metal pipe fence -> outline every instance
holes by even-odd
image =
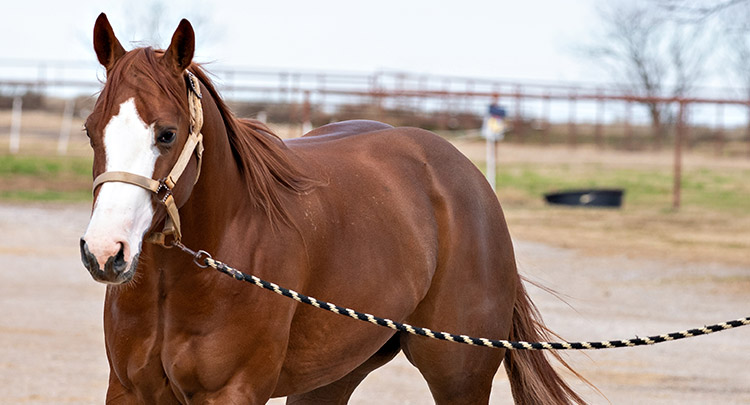
[[[519,82],[383,71],[370,74],[335,72],[297,71],[278,69],[246,69],[209,66],[219,90],[241,114],[254,116],[262,111],[270,120],[321,125],[331,121],[354,118],[376,119],[399,125],[416,125],[431,129],[462,130],[478,129],[489,103],[498,103],[508,111],[508,142],[579,145],[590,144],[600,148],[615,148],[629,150],[658,149],[675,146],[678,128],[685,127],[681,136],[687,148],[697,147],[708,148],[717,154],[750,155],[750,100],[745,92],[735,89],[699,89],[687,97],[642,95],[627,91],[620,86]],[[104,72],[96,64],[75,62],[0,61],[0,109],[21,109],[50,108],[50,103],[40,107],[39,96],[73,101],[73,105],[62,101],[55,103],[56,112],[62,115],[59,134],[61,152],[65,149],[63,140],[69,132],[71,117],[86,114],[102,84]],[[14,135],[32,128],[25,123],[22,128],[18,111],[4,127],[0,120],[0,135],[6,130]],[[652,125],[649,109],[655,106],[661,110],[662,120],[658,126]]]

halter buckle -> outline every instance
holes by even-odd
[[[189,71],[186,71],[190,88],[196,96],[200,99],[202,99],[202,96],[199,85],[195,82],[197,81],[195,75]]]
[[[172,189],[167,183],[167,177],[166,177],[159,180],[159,185],[158,189],[155,194],[157,198],[162,204],[166,204],[168,198],[173,195]],[[163,195],[162,193],[163,190]]]

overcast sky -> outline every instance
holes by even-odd
[[[187,1],[179,3],[182,7],[167,6],[161,36],[165,47],[181,17],[194,20],[198,38],[197,61],[211,61],[219,65],[315,70],[332,70],[368,73],[380,69],[403,70],[413,72],[509,79],[564,81],[603,80],[602,74],[574,50],[591,36],[591,23],[596,19],[592,0],[566,1],[553,0],[487,1],[468,0],[444,2],[419,0],[343,1],[324,0],[310,1]],[[100,12],[106,11],[116,33],[125,47],[131,48],[129,33],[147,18],[154,1],[109,1],[95,0],[54,1],[24,0],[5,7],[0,32],[2,59],[46,59],[96,62],[90,41],[94,20]]]

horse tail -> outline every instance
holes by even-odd
[[[568,404],[575,403],[583,405],[587,404],[561,377],[553,368],[544,352],[535,350],[506,350],[504,363],[511,387],[514,402],[519,405],[542,404]],[[555,335],[543,323],[538,310],[528,295],[519,276],[517,295],[514,307],[510,340],[531,342],[550,341],[550,337]],[[551,355],[557,359],[562,365],[587,384],[592,385],[570,367],[556,352],[552,351]]]

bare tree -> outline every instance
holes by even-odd
[[[745,97],[750,101],[750,2],[744,2],[734,6],[736,12],[724,12],[719,17],[725,28],[724,33],[726,41],[726,58],[728,62],[726,65],[731,72],[731,79],[735,85],[738,83],[743,87]],[[750,144],[750,105],[747,112],[748,120],[746,128],[745,136],[749,146]],[[748,149],[748,155],[750,155],[750,149]]]
[[[667,11],[673,20],[684,21],[695,24],[707,23],[720,27],[720,39],[717,44],[721,49],[721,72],[730,87],[742,89],[742,96],[750,100],[750,0],[657,0],[658,4]],[[750,143],[750,108],[748,108],[748,122],[746,130],[746,138]]]
[[[601,32],[597,34],[597,42],[587,47],[587,53],[607,69],[615,82],[623,83],[629,93],[644,97],[679,97],[688,94],[705,73],[706,61],[710,53],[708,45],[709,34],[700,23],[687,24],[672,20],[654,4],[643,1],[614,1],[602,4],[598,10],[601,21]],[[667,132],[667,127],[677,116],[670,106],[654,101],[645,102],[650,116],[657,147],[662,145]]]
[[[722,49],[723,65],[729,70],[725,76],[731,80],[729,84],[734,88],[739,81],[749,99],[750,97],[750,0],[725,0],[721,1],[697,0],[661,0],[660,5],[668,11],[673,19],[682,19],[687,18],[694,22],[701,22],[709,20],[713,24],[720,27]]]
[[[174,3],[171,4],[163,0],[152,0],[149,4],[134,11],[129,3],[123,3],[122,15],[127,16],[123,24],[124,37],[134,45],[145,46],[150,46],[163,49],[168,45],[172,32],[182,18],[188,18],[198,34],[196,37],[198,50],[216,40],[222,35],[218,27],[211,23],[210,3],[198,2],[179,3],[180,7],[174,7]]]
[[[655,0],[655,2],[675,18],[682,21],[700,21],[736,8],[738,6],[746,5],[749,0]]]
[[[605,8],[599,8],[598,12],[601,18],[604,30],[604,35],[598,38],[599,42],[589,47],[588,51],[590,55],[606,66],[607,70],[611,72],[615,81],[624,83],[629,92],[649,97],[659,96],[663,91],[662,87],[666,73],[666,63],[659,55],[659,41],[658,30],[660,21],[644,8],[626,8],[621,4]],[[652,122],[656,126],[661,125],[661,110],[657,104],[651,102],[648,107]]]
[[[161,33],[164,29],[166,6],[164,2],[160,0],[154,0],[143,8],[139,8],[134,13],[132,9],[126,10],[130,14],[129,18],[124,21],[122,25],[124,33],[124,37],[127,41],[141,45],[152,46],[158,48],[164,48],[163,40]],[[122,7],[129,7],[126,2]]]
[[[215,23],[211,8],[213,3],[194,0],[171,4],[163,0],[153,0],[148,4],[142,7],[133,7],[132,2],[122,2],[119,10],[104,9],[115,26],[118,37],[122,39],[126,49],[141,46],[151,46],[158,49],[166,48],[173,32],[181,18],[188,18],[196,31],[196,56],[200,59],[202,49],[206,49],[221,39],[224,32],[222,26]],[[92,25],[76,26],[74,35],[78,38],[77,45],[86,51],[91,53],[94,62],[91,33]],[[105,82],[104,71],[100,70],[98,74],[101,82]]]

